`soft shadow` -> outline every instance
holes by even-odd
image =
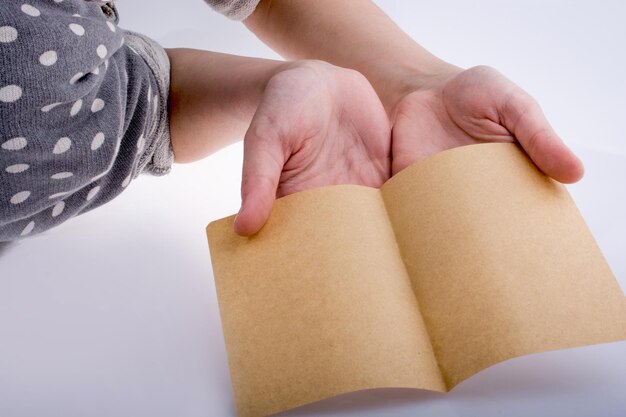
[[[476,399],[494,396],[500,398],[521,397],[534,398],[549,397],[577,392],[584,392],[590,384],[602,382],[602,372],[594,364],[584,360],[580,347],[577,351],[570,349],[526,356],[509,360],[482,371],[460,384],[451,391],[449,395],[452,399]]]
[[[380,388],[378,389],[371,389],[343,394],[273,415],[275,417],[288,417],[320,415],[326,414],[331,415],[336,415],[337,413],[344,412],[355,415],[368,411],[369,412],[385,409],[389,411],[390,407],[396,407],[438,400],[442,398],[445,394],[423,390],[407,388]]]
[[[14,242],[0,242],[0,257],[4,256],[15,244]]]

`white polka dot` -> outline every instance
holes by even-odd
[[[79,24],[75,23],[71,23],[70,25],[69,23],[69,27],[72,32],[78,36],[82,36],[85,34],[85,30],[83,26]]]
[[[71,146],[71,141],[68,137],[64,137],[60,139],[59,139],[55,145],[53,151],[54,154],[61,154],[69,150]]]
[[[79,79],[85,75],[84,73],[80,72],[76,74],[75,74],[69,81],[71,85],[75,84]]]
[[[28,15],[34,17],[40,16],[41,12],[36,8],[28,4],[23,4],[21,7],[22,12],[23,12]]]
[[[16,29],[10,26],[4,26],[0,27],[0,43],[8,43],[12,42],[16,40],[18,36],[18,33]]]
[[[54,65],[57,61],[58,57],[56,51],[47,51],[40,55],[39,60],[40,63],[45,66],[49,66]]]
[[[13,196],[10,200],[11,203],[15,205],[19,204],[25,201],[30,197],[31,193],[30,191],[21,191]]]
[[[97,186],[90,190],[86,198],[87,201],[89,201],[93,199],[98,193],[100,190],[100,186]]]
[[[70,112],[70,116],[74,116],[78,114],[79,113],[81,109],[83,104],[83,100],[81,99],[80,99],[74,103],[71,108]]]
[[[108,58],[107,61],[106,59],[104,63],[105,65],[105,70],[108,70],[109,62]]]
[[[15,165],[8,166],[5,170],[6,172],[15,174],[23,172],[29,169],[29,165],[27,164],[13,164]]]
[[[111,31],[114,32],[116,32],[116,27],[112,22],[108,21],[106,23]]]
[[[138,152],[144,151],[143,150],[145,146],[145,139],[143,135],[143,133],[138,140],[137,144]]]
[[[56,2],[54,3],[60,3],[64,1],[62,0],[53,0]]]
[[[22,95],[22,90],[20,86],[14,85],[10,85],[0,88],[0,101],[8,103],[14,102],[20,99]]]
[[[95,75],[99,75],[99,67],[96,67],[95,69],[90,72]]]
[[[94,182],[100,179],[106,175],[109,171],[108,170],[99,174],[91,179],[90,182]]]
[[[27,146],[27,142],[26,138],[22,137],[17,137],[4,142],[1,146],[4,150],[15,151],[25,148]]]
[[[65,207],[65,202],[61,201],[55,205],[52,210],[52,217],[58,217],[63,211]]]
[[[55,199],[59,198],[69,193],[67,192],[61,192],[49,196],[48,198],[52,200]]]
[[[91,107],[91,111],[94,113],[101,111],[104,107],[105,106],[105,102],[101,99],[100,98],[96,98],[93,102]]]
[[[108,51],[106,47],[106,46],[101,44],[101,45],[98,46],[96,50],[98,56],[103,59],[107,56]]]
[[[35,226],[35,222],[33,221],[31,221],[23,230],[21,233],[21,236],[25,236],[30,234],[33,230]]]
[[[61,104],[63,103],[53,103],[45,106],[41,108],[41,111],[46,113],[50,111]]]
[[[74,17],[82,17],[80,14],[76,13],[76,14],[71,15]]]
[[[105,135],[101,132],[97,133],[92,141],[91,146],[91,150],[94,151],[101,147],[105,139]]]
[[[131,179],[131,175],[130,175],[126,177],[122,184],[122,187],[125,188],[130,184]]]
[[[59,180],[60,179],[65,179],[73,176],[73,173],[69,172],[60,172],[62,173],[58,173],[51,176],[51,179]]]

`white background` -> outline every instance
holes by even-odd
[[[231,389],[204,227],[210,221],[238,211],[242,146],[235,145],[195,165],[177,166],[168,178],[140,178],[119,198],[44,235],[0,247],[0,416],[7,417],[171,417],[234,416]],[[626,144],[623,124],[626,114],[626,24],[626,3],[617,1],[382,1],[377,2],[404,30],[436,54],[460,66],[492,64],[537,97],[554,127],[586,162],[586,179],[569,188],[622,286],[626,289]],[[290,412],[285,416],[596,416],[626,416],[626,342],[523,357],[495,366],[470,379],[446,395],[418,391],[389,389],[348,394]],[[148,34],[168,47],[186,46],[260,57],[277,57],[241,25],[214,13],[200,0],[120,1],[121,26]]]

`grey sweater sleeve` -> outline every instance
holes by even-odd
[[[220,13],[233,20],[237,20],[239,21],[244,20],[251,15],[261,0],[205,0],[211,8]]]
[[[79,0],[30,0],[26,2],[12,0],[3,2],[0,8],[0,241],[12,240],[46,231],[73,217],[102,205],[119,195],[140,172],[161,175],[167,173],[172,161],[167,120],[167,99],[169,76],[169,64],[164,50],[145,36],[123,30],[116,23],[113,6]]]

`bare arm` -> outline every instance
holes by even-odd
[[[192,162],[200,159],[243,138],[263,94],[265,87],[272,76],[284,69],[286,63],[277,61],[244,57],[213,52],[189,49],[167,49],[171,65],[170,110],[170,129],[176,162]]]
[[[367,77],[381,98],[388,112],[398,100],[408,89],[419,86],[427,78],[443,72],[455,72],[458,68],[441,60],[422,47],[397,26],[383,11],[370,0],[261,0],[253,14],[244,21],[245,25],[265,43],[288,59],[321,59],[339,66],[356,69]]]
[[[561,182],[575,182],[583,176],[583,164],[561,140],[549,124],[537,102],[528,94],[493,68],[477,67],[464,70],[439,59],[427,51],[407,35],[370,0],[261,0],[255,11],[244,23],[263,41],[285,57],[296,58],[322,59],[339,66],[356,69],[367,77],[377,92],[390,118],[393,130],[392,151],[394,174],[419,159],[440,151],[458,146],[484,142],[519,142],[538,167],[548,175]]]

